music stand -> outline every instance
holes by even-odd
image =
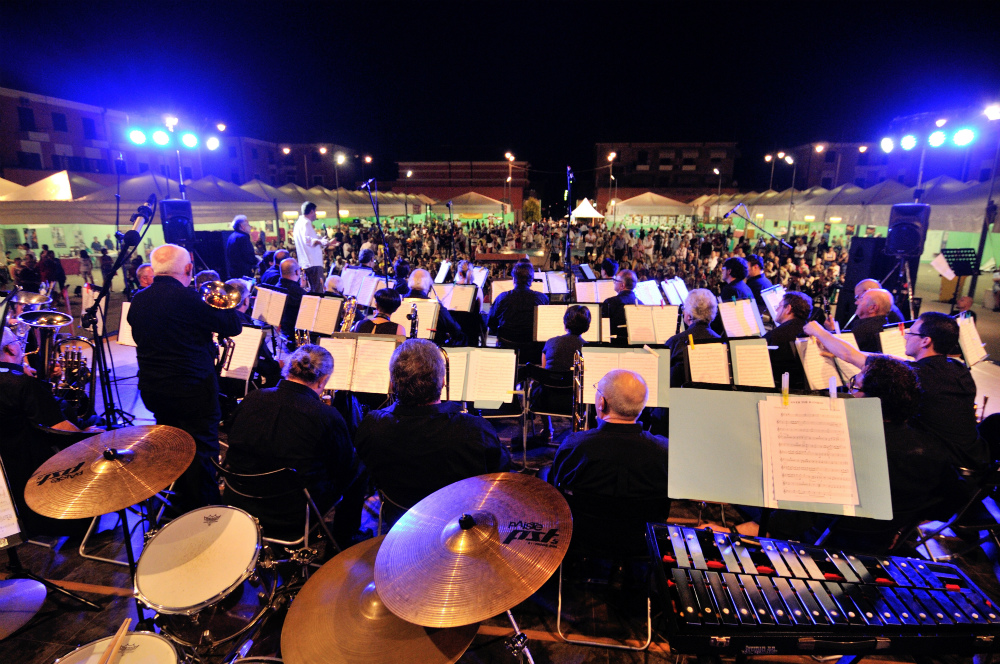
[[[971,276],[979,273],[980,267],[977,262],[976,250],[971,248],[951,249],[941,249],[942,256],[944,256],[949,266],[959,279],[964,276]],[[956,290],[952,297],[951,302],[954,304],[958,296],[959,288],[956,286]],[[971,292],[968,295],[973,296]]]

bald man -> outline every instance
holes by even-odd
[[[856,307],[864,293],[870,290],[877,289],[881,289],[882,285],[875,279],[864,279],[855,285],[854,294],[854,300]],[[906,320],[893,301],[889,314],[887,314],[887,323],[895,323],[902,322]]]
[[[465,334],[460,326],[454,319],[447,308],[442,306],[439,311],[435,335],[433,341],[440,346],[464,346],[466,342]],[[405,298],[418,299],[432,299],[430,293],[433,287],[433,280],[429,272],[424,269],[415,269],[409,276],[408,282],[409,290]],[[405,311],[410,305],[404,302],[402,305]]]
[[[210,458],[218,455],[218,424],[221,416],[215,365],[217,351],[211,334],[234,338],[242,329],[236,310],[220,310],[207,305],[195,290],[188,287],[192,282],[193,266],[189,252],[178,245],[166,244],[155,249],[150,256],[154,276],[153,283],[135,294],[128,315],[137,349],[139,390],[144,404],[154,415],[157,423],[177,427],[189,433],[196,441],[198,455],[176,485],[177,494],[172,501],[177,514],[220,501]]]
[[[861,351],[876,353],[881,352],[880,332],[888,322],[888,316],[892,309],[893,303],[891,294],[886,290],[879,288],[864,291],[857,303],[856,318],[850,328],[853,333]]]
[[[557,450],[548,480],[561,490],[618,498],[644,500],[661,498],[667,506],[668,438],[644,432],[637,420],[647,402],[648,390],[643,378],[632,371],[614,370],[607,373],[598,383],[595,403],[600,420],[597,428],[569,435]]]
[[[309,293],[302,285],[303,280],[302,271],[296,259],[286,258],[280,262],[280,273],[281,277],[277,285],[287,294],[285,306],[282,314],[280,327],[282,332],[288,340],[288,350],[295,350],[294,337],[295,324],[303,296]]]

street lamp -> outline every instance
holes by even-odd
[[[615,151],[611,151],[607,156],[607,159],[609,163],[609,200],[613,200],[612,191],[612,183],[616,181],[613,175],[613,162],[617,155]]]
[[[406,180],[404,180],[404,216],[407,224],[409,223],[408,202],[408,181],[410,177],[411,179],[413,173],[412,170],[406,170]]]
[[[719,222],[719,217],[721,201],[721,190],[722,178],[721,173],[719,168],[714,168],[713,173],[718,176],[717,210],[716,219],[716,226]]]
[[[978,247],[976,264],[981,266],[985,245],[989,233],[991,222],[996,214],[996,206],[992,198],[997,177],[997,169],[1000,162],[1000,129],[998,129],[998,140],[992,169],[990,175],[990,186],[984,216],[983,226]],[[989,121],[994,122],[1000,120],[1000,104],[992,104],[983,111]],[[972,275],[968,295],[974,298],[979,272],[977,269]]]
[[[515,159],[514,155],[509,151],[504,154],[508,162],[508,174],[505,186],[506,188],[506,204],[512,208],[512,166]],[[506,214],[506,207],[504,211]]]
[[[339,224],[340,218],[339,182],[339,166],[343,164],[345,160],[345,155],[339,151],[335,157],[335,175],[336,197],[336,203],[337,219]]]
[[[795,185],[797,164],[790,154],[784,157],[784,161],[788,164],[793,166],[792,182],[790,190],[789,212],[788,217],[788,235],[791,236],[791,219],[794,195],[794,189]]]

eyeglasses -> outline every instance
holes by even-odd
[[[923,334],[910,331],[905,331],[903,336],[910,336],[925,337],[929,336]]]
[[[848,384],[848,389],[849,393],[855,393],[863,390],[863,386],[860,380],[861,374],[856,374],[849,379]]]

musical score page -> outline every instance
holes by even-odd
[[[578,306],[585,306],[589,311],[591,315],[591,321],[590,326],[586,332],[582,336],[585,342],[595,344],[600,342],[601,319],[600,314],[600,305],[591,303],[578,304]]]
[[[540,293],[548,293],[547,288],[545,280],[533,280],[530,287],[530,290]]]
[[[609,280],[599,280],[591,283],[595,284],[597,302],[602,303],[607,299],[616,295],[613,280],[607,279]]]
[[[405,317],[411,313],[413,303],[417,304],[418,326],[417,337],[423,339],[433,339],[440,307],[439,303],[435,300],[416,298],[404,298],[400,307],[391,315],[390,320],[399,324],[409,333],[412,322]]]
[[[385,278],[370,274],[363,277],[357,290],[357,301],[360,306],[373,306],[374,298],[374,293],[380,288],[385,281]]]
[[[608,372],[619,368],[619,353],[589,352],[586,346],[583,350],[584,366],[583,399],[584,404],[594,404],[596,396],[595,386]]]
[[[315,295],[303,295],[301,301],[295,324],[295,329],[313,331],[316,315],[319,305],[320,297]]]
[[[663,305],[650,308],[654,327],[655,341],[658,344],[663,344],[677,332],[679,307],[671,305]]]
[[[776,312],[777,308],[785,294],[785,288],[780,284],[761,291],[761,297],[769,313],[773,321],[776,317]]]
[[[516,355],[514,351],[503,351],[488,349],[476,349],[470,355],[466,394],[468,401],[485,401],[509,403],[512,401],[516,368]]]
[[[442,261],[439,269],[435,277],[434,282],[436,284],[443,284],[449,273],[451,266],[451,261]]]
[[[119,345],[136,347],[136,344],[132,335],[131,325],[128,322],[127,317],[130,307],[131,302],[123,301],[121,305],[121,315],[118,333],[117,342]]]
[[[389,363],[396,346],[395,339],[385,340],[380,340],[373,338],[358,338],[352,378],[352,391],[379,394],[388,394],[390,383]]]
[[[513,290],[514,285],[512,280],[494,280],[491,287],[492,297],[492,302],[495,302],[502,293]]]
[[[726,343],[706,343],[702,344],[688,345],[687,350],[689,368],[692,382],[722,384],[728,385],[730,381],[730,374]]]
[[[449,393],[442,389],[441,396],[441,400],[464,401],[464,397],[466,388],[466,376],[468,363],[470,352],[460,352],[460,349],[448,349],[448,381]]]
[[[987,353],[983,347],[983,343],[977,329],[975,321],[971,316],[960,316],[957,320],[959,328],[959,344],[966,362],[969,367],[979,362],[987,357]]]
[[[898,325],[888,329],[884,329],[879,333],[882,353],[906,361],[910,359],[907,355],[905,349],[905,335],[899,330]]]
[[[454,290],[454,284],[434,284],[431,296],[436,296],[443,306],[448,309],[452,309],[452,301]]]
[[[683,300],[677,291],[673,280],[669,280],[661,282],[661,287],[668,301],[672,305],[679,306],[683,305]]]
[[[654,280],[648,280],[637,283],[634,292],[639,302],[644,305],[660,305],[664,304],[663,296]]]
[[[332,334],[336,332],[336,328],[343,300],[333,297],[320,297],[312,331],[322,334]]]
[[[446,308],[454,311],[465,312],[471,312],[473,302],[477,296],[478,288],[473,284],[459,284],[452,287],[449,302],[445,304]],[[443,297],[441,302],[444,304]]]
[[[682,301],[686,299],[689,293],[686,285],[682,279],[678,277],[676,277],[670,281],[672,281],[675,289]]]
[[[349,267],[345,267],[341,274],[342,282],[342,292],[346,297],[353,296],[357,296],[366,275],[374,274],[372,268]]]
[[[266,315],[267,303],[270,297],[272,291],[262,288],[258,288],[251,314],[251,318],[267,323],[265,319]]]
[[[0,549],[6,548],[11,544],[7,540],[21,533],[18,522],[15,505],[8,488],[8,483],[5,470],[0,463],[0,472],[3,476],[0,479]]]
[[[356,339],[350,338],[321,338],[320,345],[331,353],[334,361],[334,373],[329,377],[324,390],[350,390],[356,346]]]
[[[244,326],[240,334],[231,338],[234,344],[229,361],[229,368],[221,371],[220,376],[246,381],[251,377],[258,357],[258,353],[264,332],[261,328]]]
[[[756,322],[752,320],[752,314],[749,320],[746,314],[746,309],[740,306],[741,303],[750,302],[746,300],[734,302],[720,302],[718,306],[718,311],[723,323],[727,337],[740,337],[759,336]]]
[[[567,294],[569,291],[566,274],[563,272],[554,271],[544,273],[546,280],[549,293],[556,294]]]
[[[848,507],[859,506],[858,491],[844,402],[840,400],[832,401],[825,397],[790,397],[788,405],[784,407],[781,396],[770,396],[758,403],[764,473],[764,493],[766,506],[777,507],[777,501],[816,502],[842,505]]]
[[[837,386],[841,386],[842,382],[835,365],[833,358],[825,356],[821,347],[813,336],[795,340],[796,351],[802,363],[808,386],[810,390],[820,390],[827,389],[831,378],[835,379]]]
[[[734,379],[735,385],[776,388],[766,341],[762,339],[760,343],[735,341],[730,342]]]
[[[639,353],[622,353],[619,357],[619,369],[631,371],[640,375],[646,384],[648,395],[648,403],[655,403],[658,392],[658,357],[648,352]]]
[[[552,338],[565,334],[565,329],[563,324],[563,320],[567,307],[564,305],[541,305],[535,308],[536,314],[536,333],[535,340],[539,342],[545,342]]]
[[[592,303],[597,302],[597,295],[596,282],[586,282],[576,281],[574,285],[577,303]]]
[[[473,272],[473,282],[481,289],[485,289],[485,283],[489,275],[489,269],[484,267],[476,266],[472,268]]]
[[[626,319],[627,337],[629,344],[644,344],[657,343],[652,315],[651,311],[652,307],[640,305],[625,305],[624,310]]]

